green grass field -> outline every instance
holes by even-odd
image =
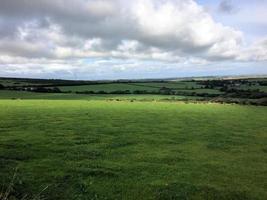
[[[46,199],[170,199],[243,199],[267,199],[267,107],[209,104],[190,104],[165,102],[91,101],[80,100],[74,101],[60,100],[56,101],[48,100],[0,100],[0,183],[2,188],[6,188],[14,173],[14,168],[18,169],[14,184],[13,195],[18,197],[35,195],[46,188],[41,194]]]

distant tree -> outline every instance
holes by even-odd
[[[79,94],[96,94],[95,91],[80,91],[82,92],[77,91],[74,93]]]
[[[108,93],[111,94],[130,94],[132,93],[128,90],[123,90],[125,91],[121,90],[115,90],[117,91],[112,91]]]
[[[1,83],[0,85],[0,90],[5,88]]]
[[[56,93],[61,93],[61,91],[58,87],[55,87],[50,91]]]
[[[148,94],[148,91],[144,90],[137,90],[133,91],[133,94]]]
[[[55,87],[51,88],[39,87],[33,87],[29,89],[30,91],[34,92],[49,93],[61,93],[61,90],[59,88]],[[27,88],[26,90],[28,90]]]
[[[107,92],[105,91],[98,91],[97,94],[107,94]]]
[[[172,91],[172,89],[165,87],[161,87],[159,91],[160,94],[167,95],[171,95],[175,94],[175,91]]]
[[[267,81],[258,81],[258,84],[261,86],[267,86]]]

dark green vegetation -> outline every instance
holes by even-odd
[[[15,168],[19,168],[14,183],[14,187],[10,195],[20,198],[26,194],[30,197],[48,187],[41,194],[46,199],[241,199],[267,199],[267,107],[212,104],[191,104],[160,102],[121,102],[89,101],[13,100],[0,100],[0,178],[3,189],[9,183]]]

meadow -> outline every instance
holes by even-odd
[[[5,191],[11,181],[10,199],[21,199],[26,195],[26,199],[143,199],[259,199],[267,199],[267,107],[214,104],[210,103],[188,104],[180,102],[143,102],[95,100],[36,100],[0,100],[0,191]],[[15,172],[15,179],[11,180]]]

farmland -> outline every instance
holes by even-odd
[[[227,97],[252,103],[265,100],[259,88],[264,88],[265,80],[219,81],[172,81],[100,82],[72,82],[39,80],[15,80],[17,84],[11,84],[13,80],[5,80],[1,81],[4,86],[0,92],[0,195],[8,191],[9,199],[44,199],[52,200],[57,199],[182,199],[257,199],[262,200],[267,199],[267,107],[265,106],[225,102]],[[59,90],[28,91],[29,88],[55,88],[56,86]],[[212,98],[222,98],[222,102],[216,104]]]

